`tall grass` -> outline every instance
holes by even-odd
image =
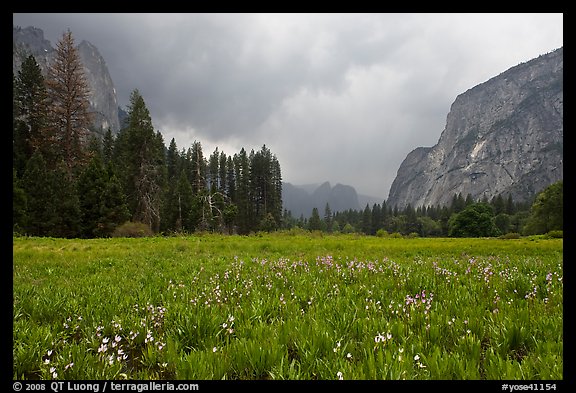
[[[13,322],[13,377],[20,379],[444,379],[562,379],[563,365],[563,274],[562,239],[385,239],[352,235],[310,237],[273,234],[247,237],[212,235],[164,238],[70,240],[46,238],[13,238],[14,317]]]

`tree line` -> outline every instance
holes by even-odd
[[[396,234],[414,236],[495,236],[511,233],[533,234],[563,229],[563,182],[557,182],[539,193],[532,203],[515,203],[510,195],[474,201],[471,196],[454,195],[450,206],[405,207],[401,210],[386,203],[367,205],[364,209],[333,212],[327,203],[322,216],[316,207],[309,219],[291,217],[291,212],[282,209],[282,179],[280,165],[275,155],[264,145],[258,151],[242,149],[230,156],[216,148],[208,157],[204,155],[201,143],[195,140],[189,148],[179,150],[173,138],[166,148],[161,132],[154,130],[150,113],[140,92],[136,89],[131,93],[127,117],[117,135],[92,128],[92,115],[89,111],[89,89],[71,32],[67,30],[57,44],[56,57],[45,78],[33,55],[26,57],[17,75],[13,75],[13,231],[27,235],[65,237],[106,237],[118,234],[131,235],[131,231],[143,231],[147,234],[204,231],[247,234],[251,232],[298,228],[330,232],[359,233],[374,235]]]
[[[490,237],[494,236],[543,234],[563,230],[563,181],[558,181],[540,192],[532,202],[515,202],[509,193],[506,197],[499,195],[489,200],[485,197],[475,202],[470,194],[465,198],[459,193],[454,195],[449,206],[427,206],[414,208],[409,204],[401,210],[386,203],[368,205],[362,210],[350,209],[340,212],[332,212],[330,205],[326,203],[322,216],[318,208],[313,208],[310,219],[292,217],[291,211],[283,210],[283,227],[287,229],[296,228],[333,233],[359,233],[367,235],[391,236],[446,237]]]
[[[196,141],[187,149],[179,150],[173,138],[166,148],[161,132],[154,130],[150,113],[140,92],[136,89],[131,93],[127,119],[117,135],[92,129],[92,115],[89,111],[89,89],[71,31],[66,31],[58,43],[55,60],[44,77],[33,55],[25,59],[18,74],[13,76],[13,231],[27,235],[65,237],[106,237],[129,225],[154,233],[209,231],[244,233],[261,230],[276,230],[282,221],[281,168],[276,156],[264,145],[258,151],[242,149],[230,156],[217,149],[205,158],[201,143]]]

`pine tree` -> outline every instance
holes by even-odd
[[[154,132],[150,115],[143,98],[136,88],[131,94],[128,112],[128,126],[121,131],[117,138],[115,152],[115,166],[123,169],[119,170],[123,188],[127,198],[129,210],[133,220],[147,224],[154,232],[158,232],[160,228],[160,212],[166,175],[164,145],[161,134]]]
[[[100,217],[96,228],[94,234],[99,237],[109,237],[117,227],[126,222],[130,217],[124,193],[120,181],[114,172],[112,165],[109,164],[107,168],[107,180],[100,201]]]
[[[219,161],[219,171],[218,175],[219,179],[219,192],[227,196],[228,194],[228,189],[227,166],[227,157],[225,153],[221,151]]]
[[[216,147],[213,153],[210,155],[208,163],[208,175],[209,189],[211,193],[215,193],[220,188],[219,175],[220,171],[219,170],[219,154],[218,147]]]
[[[237,220],[238,230],[240,234],[246,234],[250,232],[251,224],[252,210],[250,190],[250,166],[248,157],[244,148],[242,148],[238,154],[234,155],[234,159],[236,186],[236,198],[235,203],[238,208]]]
[[[108,128],[102,140],[102,153],[103,165],[107,165],[111,163],[113,158],[114,144],[115,140],[110,128]]]
[[[50,135],[48,135],[46,125],[48,113],[47,96],[45,81],[40,68],[32,54],[25,59],[17,76],[13,80],[13,164],[19,177],[23,175],[26,163],[35,151],[39,149],[43,155],[48,156],[51,150],[53,141]]]
[[[27,210],[28,222],[26,227],[26,231],[29,235],[40,236],[47,236],[49,233],[54,213],[52,209],[52,184],[46,164],[41,152],[37,150],[28,161],[26,167],[21,183],[24,191],[27,197]]]
[[[226,163],[226,193],[228,200],[232,203],[236,203],[236,179],[235,175],[234,162],[232,156],[228,156]]]
[[[96,231],[101,218],[101,199],[105,189],[107,180],[107,174],[103,166],[101,159],[99,155],[95,155],[80,175],[77,182],[78,194],[82,196],[80,200],[81,222],[81,233],[83,237],[91,238],[96,236]]]
[[[84,70],[71,32],[67,30],[57,44],[56,56],[48,72],[46,83],[49,100],[49,126],[58,148],[57,154],[64,161],[68,176],[73,176],[75,169],[84,163],[86,159],[83,143],[85,144],[92,118],[89,112],[89,88],[84,74]]]
[[[178,167],[179,156],[178,155],[177,146],[174,138],[172,138],[168,149],[166,157],[167,171],[167,180],[171,183],[176,179],[179,174]]]
[[[325,206],[324,213],[324,220],[327,232],[331,233],[333,229],[333,222],[332,213],[328,201]]]
[[[26,227],[26,223],[27,213],[26,214],[27,197],[25,192],[21,185],[21,181],[17,177],[16,169],[14,166],[13,171],[13,192],[12,196],[13,204],[13,232],[19,232]]]
[[[206,162],[204,158],[201,143],[195,140],[192,145],[191,149],[189,149],[189,159],[191,166],[191,177],[190,182],[195,196],[201,193],[205,190],[207,185],[206,180]]]
[[[371,220],[372,218],[372,214],[369,205],[367,204],[363,212],[362,217],[362,224],[361,229],[364,234],[370,234],[371,232],[372,224]]]
[[[308,229],[311,231],[317,230],[321,230],[322,228],[321,220],[320,218],[318,208],[314,207],[310,218],[308,222]]]
[[[176,230],[179,231],[193,231],[195,227],[193,212],[193,207],[194,199],[192,187],[189,182],[185,172],[182,170],[177,183],[176,192],[177,201],[175,201],[177,207]]]

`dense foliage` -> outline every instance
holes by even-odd
[[[403,210],[387,205],[386,200],[381,204],[368,205],[362,210],[351,209],[333,213],[328,203],[325,207],[323,218],[320,218],[318,209],[314,207],[311,218],[306,219],[302,216],[297,219],[292,216],[290,211],[284,210],[282,225],[285,229],[299,228],[330,233],[359,233],[378,236],[459,237],[481,237],[544,234],[553,231],[563,231],[563,193],[562,180],[547,188],[537,195],[533,204],[526,202],[514,202],[510,194],[505,197],[499,195],[489,200],[485,198],[475,202],[469,194],[465,199],[461,194],[455,194],[449,206],[429,206],[413,208],[410,204]]]
[[[45,80],[33,55],[29,56],[13,79],[13,228],[15,233],[42,236],[81,237],[110,237],[120,225],[128,222],[145,224],[154,233],[175,233],[205,231],[242,234],[298,227],[313,231],[359,233],[382,236],[461,237],[496,236],[514,234],[536,234],[563,230],[562,181],[538,194],[533,205],[513,202],[511,195],[499,195],[491,200],[473,201],[470,196],[455,195],[450,206],[407,207],[401,210],[384,202],[363,209],[333,212],[327,203],[321,216],[321,205],[314,208],[310,219],[292,217],[291,212],[282,209],[282,179],[280,165],[276,157],[265,145],[258,151],[242,149],[230,156],[217,148],[206,157],[200,142],[195,140],[190,148],[179,150],[173,138],[166,148],[161,132],[154,130],[151,117],[143,97],[137,89],[132,92],[123,127],[116,136],[109,130],[91,130],[87,85],[71,32],[66,31],[57,46],[57,56]]]
[[[116,228],[127,222],[144,224],[154,233],[209,231],[247,233],[260,230],[270,231],[279,228],[282,219],[281,170],[277,158],[265,145],[258,151],[243,149],[231,156],[217,150],[208,158],[204,157],[201,142],[195,141],[190,148],[179,151],[173,138],[167,149],[161,133],[153,128],[151,116],[143,98],[137,89],[132,92],[126,121],[118,134],[89,129],[90,119],[87,85],[72,35],[68,30],[58,44],[56,59],[45,80],[34,57],[28,56],[14,80],[13,143],[13,227],[16,232],[31,235],[67,237],[107,237],[113,235]]]

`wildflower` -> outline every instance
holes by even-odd
[[[45,359],[44,362],[44,364],[49,364],[50,363],[50,359]]]
[[[418,361],[420,359],[419,355],[415,355],[414,357],[414,361]]]
[[[69,368],[72,368],[74,364],[72,361],[71,363],[66,365],[64,369],[65,371]]]
[[[58,375],[56,371],[56,368],[55,367],[51,367],[50,369],[50,373],[52,374],[53,379],[56,379]]]
[[[346,357],[347,359],[351,359],[352,358],[352,354],[351,353],[347,353]]]
[[[217,350],[217,347],[213,347],[212,351],[214,354]]]
[[[107,344],[109,342],[109,338],[108,337],[104,337],[102,341],[104,343],[102,344]]]
[[[337,347],[333,348],[333,352],[335,353],[339,350],[341,345],[340,341],[339,340],[336,344],[336,346]]]
[[[339,380],[343,380],[343,376],[342,372],[338,371],[337,374],[337,376]]]

